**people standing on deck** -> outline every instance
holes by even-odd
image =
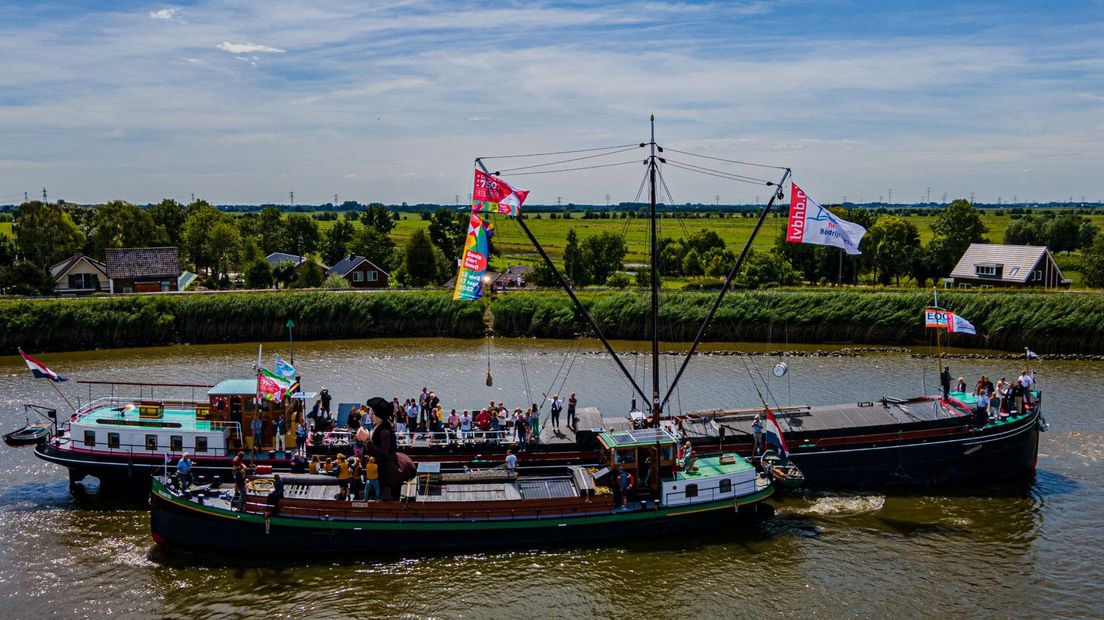
[[[577,405],[576,393],[571,393],[567,402],[567,426],[573,430],[577,430],[578,421],[576,413]]]
[[[554,394],[551,399],[551,420],[552,426],[555,432],[559,433],[559,424],[560,414],[562,410],[562,405],[559,399],[558,394]]]
[[[351,435],[355,436],[356,432],[360,427],[362,418],[359,409],[354,407],[350,412],[347,421],[347,426]]]
[[[457,439],[460,427],[460,419],[457,413],[456,409],[452,409],[447,421],[448,435]]]
[[[325,417],[330,417],[331,411],[330,405],[332,398],[327,388],[323,387],[320,392],[321,411]]]
[[[976,407],[977,425],[981,427],[987,424],[989,415],[989,397],[984,387],[977,389],[977,400]]]
[[[752,426],[754,444],[753,445],[753,456],[757,456],[762,452],[763,444],[763,423],[760,415],[755,414]]]
[[[966,394],[967,385],[964,377],[959,377],[956,384],[955,390],[956,392]]]
[[[297,454],[305,455],[305,450],[307,435],[307,428],[301,420],[297,425],[296,432],[296,450]]]
[[[307,419],[308,431],[314,431],[317,425],[318,420],[320,417],[321,400],[316,400],[311,410],[307,415]]]
[[[487,431],[491,430],[493,417],[488,409],[483,409],[474,417],[474,424],[481,432],[481,437],[485,440]]]
[[[1011,386],[1007,381],[1005,377],[1001,376],[998,380],[995,391],[995,406],[998,415],[1008,410],[1009,406],[1009,402],[1008,398]]]
[[[460,429],[462,438],[465,442],[470,439],[472,435],[472,419],[469,412],[466,408],[460,418]]]
[[[951,380],[951,375],[949,370],[949,366],[945,366],[940,376],[940,380],[943,394],[943,400],[948,400],[949,396]]]
[[[529,426],[529,442],[535,444],[539,442],[540,430],[540,422],[538,410],[536,403],[532,403],[527,418]]]
[[[287,423],[283,414],[281,412],[278,416],[274,424],[274,436],[275,450],[282,452],[286,450],[286,439]]]
[[[626,507],[629,497],[629,495],[634,486],[634,478],[632,474],[623,469],[620,465],[618,468],[618,485],[620,492],[622,503],[621,502],[622,507]]]
[[[516,435],[519,448],[519,451],[525,451],[526,447],[527,439],[528,422],[520,408],[516,408],[514,412],[514,421],[513,425]]]
[[[187,452],[184,452],[177,464],[176,471],[178,480],[182,489],[186,490],[192,485],[192,462]]]
[[[379,473],[379,469],[375,457],[369,457],[364,468],[365,487],[364,489],[363,500],[367,501],[380,498]]]
[[[380,499],[385,500],[391,500],[398,499],[401,491],[402,473],[398,459],[397,442],[391,424],[391,418],[394,414],[391,404],[382,398],[376,397],[368,401],[373,425],[372,435],[366,449],[369,456],[374,457],[379,468],[379,478],[381,490]]]
[[[512,450],[508,450],[505,459],[505,465],[506,469],[510,472],[515,472],[517,467],[518,461],[518,457],[514,454]]]
[[[348,497],[349,483],[351,477],[351,473],[349,465],[343,453],[339,453],[336,457],[334,464],[339,487],[339,493],[333,497],[339,500],[346,500]]]
[[[428,388],[424,386],[421,392],[418,397],[417,402],[418,411],[422,413],[423,415],[428,412],[429,406],[429,395]]]
[[[235,492],[234,501],[240,509],[244,508],[245,498],[246,473],[245,456],[244,452],[239,452],[232,461],[232,472],[234,483]]]
[[[1015,412],[1020,413],[1024,413],[1024,399],[1025,389],[1021,380],[1017,380],[1011,389],[1011,399]]]
[[[263,446],[263,422],[260,414],[255,414],[252,423],[253,445],[254,452],[261,450]]]

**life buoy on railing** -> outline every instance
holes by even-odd
[[[247,482],[246,486],[249,491],[256,493],[267,493],[274,490],[274,482],[272,479],[264,478],[257,478]]]

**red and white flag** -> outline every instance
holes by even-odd
[[[768,442],[777,444],[783,458],[788,458],[788,453],[784,436],[777,420],[768,407],[766,413],[765,431],[767,435]],[[776,436],[776,441],[770,441],[772,433]]]
[[[476,169],[472,197],[472,212],[480,212],[497,213],[510,216],[517,216],[529,192],[528,190],[515,189],[497,176]]]
[[[35,378],[47,378],[55,382],[59,382],[68,380],[66,377],[62,376],[51,370],[44,364],[34,358],[29,356],[19,349],[20,354]]]

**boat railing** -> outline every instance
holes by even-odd
[[[142,399],[112,396],[96,398],[78,407],[73,417],[78,418],[89,413],[105,408],[123,407],[143,402]],[[166,408],[175,409],[193,410],[198,406],[205,406],[207,401],[202,401],[178,399],[156,399],[155,401]]]
[[[410,447],[428,445],[453,445],[476,444],[511,445],[517,442],[516,434],[510,430],[486,431],[475,429],[466,432],[458,429],[445,429],[438,431],[396,431],[396,440],[399,447]],[[347,430],[332,430],[324,432],[322,441],[324,445],[350,445],[354,439],[354,432]]]

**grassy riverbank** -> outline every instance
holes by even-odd
[[[0,347],[10,351],[21,345],[26,351],[73,350],[101,347],[144,346],[182,342],[197,343],[279,340],[287,338],[286,321],[293,320],[296,339],[357,338],[384,336],[449,336],[472,337],[483,334],[482,309],[481,305],[452,303],[449,294],[441,292],[392,292],[377,294],[284,291],[276,292],[196,295],[169,295],[37,300],[33,299],[0,301]]]
[[[196,343],[277,340],[287,338],[286,321],[294,320],[296,339],[453,336],[478,338],[483,332],[483,304],[453,302],[448,291],[354,293],[283,291],[229,294],[132,296],[108,298],[0,300],[0,348],[10,351],[21,345],[26,351],[75,350],[102,347],[144,346],[183,342]],[[898,345],[927,345],[933,336],[921,326],[921,309],[932,300],[926,291],[778,290],[730,293],[705,338],[710,341],[753,341],[779,343],[844,343]],[[942,292],[939,302],[975,323],[978,336],[952,335],[945,340],[953,346],[1021,351],[1026,345],[1041,353],[1104,353],[1104,295],[1091,293],[975,292]],[[565,294],[550,291],[500,294],[491,303],[496,331],[505,336],[570,337],[587,331]],[[637,292],[587,291],[580,296],[607,337],[618,339],[648,339],[649,295]],[[660,326],[661,340],[691,341],[714,299],[712,293],[663,293]]]

